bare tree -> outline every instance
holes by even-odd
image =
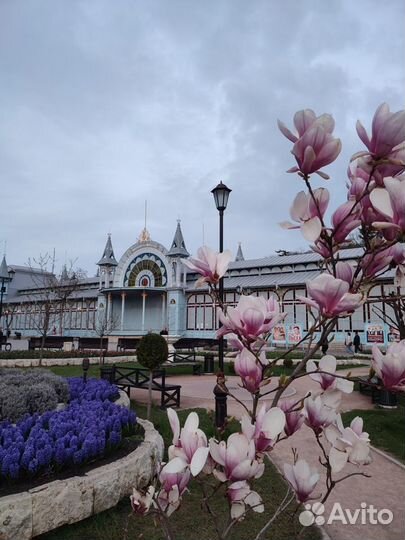
[[[392,316],[388,315],[384,310],[376,306],[373,306],[372,310],[383,322],[393,328],[398,332],[399,338],[401,340],[405,339],[405,296],[400,294],[399,289],[396,293],[392,291],[389,295],[384,297],[384,303],[392,308]]]
[[[105,309],[98,309],[97,312],[95,321],[94,330],[97,335],[100,339],[100,357],[99,361],[100,365],[104,364],[103,342],[103,338],[108,336],[112,334],[118,327],[120,319],[118,316],[113,314],[108,317],[107,313]]]
[[[73,271],[72,264],[68,271],[65,265],[60,276],[56,275],[54,270],[55,266],[55,255],[45,254],[27,262],[31,272],[31,277],[34,287],[28,290],[26,294],[31,305],[31,326],[41,335],[41,340],[39,364],[41,365],[46,338],[52,329],[59,327],[61,335],[63,333],[63,324],[64,314],[66,310],[67,301],[79,287],[79,279],[83,276],[82,271]]]

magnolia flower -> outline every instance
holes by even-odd
[[[219,282],[220,278],[224,276],[227,270],[232,257],[231,251],[227,250],[222,253],[217,253],[206,246],[200,247],[197,252],[197,258],[184,259],[183,263],[194,272],[201,274],[201,276],[197,281],[195,286],[200,287],[206,283],[215,284]]]
[[[385,217],[388,221],[377,221],[373,223],[373,227],[380,229],[396,229],[397,232],[405,232],[405,176],[395,178],[389,177],[384,179],[385,188],[375,188],[370,195],[370,199],[375,209]]]
[[[297,194],[290,210],[290,217],[300,225],[295,225],[289,222],[282,222],[281,227],[288,229],[295,229],[300,228],[305,239],[311,242],[316,242],[322,232],[322,220],[326,211],[329,201],[329,193],[327,189],[323,188],[319,188],[313,191],[314,197],[309,193],[302,191]]]
[[[310,396],[307,397],[304,402],[304,409],[305,423],[317,433],[319,433],[326,427],[334,422],[336,417],[336,411],[332,408],[331,408],[324,394],[323,395],[319,395],[314,398]]]
[[[343,469],[347,462],[357,465],[362,465],[370,462],[369,452],[370,450],[370,441],[368,433],[363,432],[363,420],[359,417],[354,418],[348,428],[344,428],[340,414],[336,419],[335,425],[325,428],[325,434],[328,440],[332,445],[329,455],[329,461],[333,472],[339,472]]]
[[[221,471],[214,469],[214,475],[222,482],[229,480],[233,481],[246,480],[253,478],[259,478],[264,473],[264,464],[259,462],[255,459],[256,451],[254,440],[250,439],[243,433],[234,433],[229,436],[227,441],[216,442],[213,438],[209,442],[211,458],[224,469]]]
[[[385,355],[380,351],[377,345],[374,345],[372,351],[372,364],[375,371],[378,376],[382,381],[385,388],[389,390],[403,390],[405,386],[405,340],[401,340],[400,342],[391,344],[388,349]]]
[[[239,520],[243,518],[246,512],[246,506],[250,507],[254,511],[260,513],[264,512],[264,506],[261,498],[256,492],[251,490],[250,487],[246,481],[238,481],[230,484],[227,490],[227,495],[231,505],[231,518]]]
[[[294,143],[292,152],[296,159],[298,166],[291,168],[288,172],[300,172],[305,175],[315,172],[327,180],[328,176],[319,169],[333,162],[337,157],[341,150],[341,140],[333,137],[332,134],[335,124],[332,116],[325,114],[317,117],[313,110],[307,109],[296,113],[294,117],[294,122],[298,135],[293,134],[281,121],[278,121],[278,126],[281,131],[288,139]]]
[[[285,424],[285,415],[282,409],[278,407],[273,407],[266,411],[266,405],[263,404],[258,413],[254,424],[252,424],[251,419],[247,414],[243,415],[241,420],[242,432],[249,440],[255,440],[256,453],[264,453],[270,451],[273,447],[278,436],[283,431]]]
[[[320,384],[323,390],[332,389],[336,389],[346,393],[352,393],[354,385],[353,381],[335,377],[334,375],[336,371],[336,358],[331,355],[325,355],[319,362],[318,367],[314,360],[309,360],[306,365],[306,370],[310,377],[311,378]],[[325,373],[318,373],[318,370],[323,372]]]
[[[304,422],[305,418],[300,410],[295,410],[298,405],[296,401],[292,399],[281,399],[280,402],[280,408],[284,411],[285,415],[285,422],[284,431],[287,436],[291,436],[297,431],[299,430]]]
[[[206,435],[202,430],[198,428],[199,420],[197,413],[193,412],[189,414],[183,427],[180,432],[180,425],[178,415],[173,409],[169,408],[167,412],[173,435],[172,444],[168,450],[169,459],[177,458],[181,460],[184,468],[189,465],[192,476],[197,476],[203,468],[208,457],[209,451]],[[181,463],[179,465],[181,470]]]
[[[339,243],[344,242],[349,234],[361,224],[360,216],[361,212],[361,205],[356,205],[356,201],[347,201],[338,207],[332,215],[331,219],[333,228],[332,235],[335,243]]]
[[[133,511],[138,514],[143,515],[147,514],[153,501],[153,497],[155,492],[155,489],[151,484],[146,491],[139,491],[133,488],[133,494],[130,496],[131,504]]]
[[[323,273],[312,280],[307,282],[307,290],[310,298],[304,297],[297,297],[300,301],[318,310],[323,315],[327,317],[344,316],[354,312],[363,302],[363,298],[361,294],[357,294],[349,293],[349,285],[346,281],[336,278],[327,273]]]
[[[383,270],[387,270],[392,264],[396,265],[400,265],[405,262],[405,250],[399,243],[385,249],[365,255],[361,261],[361,266],[364,276],[368,278],[375,276],[379,272]]]
[[[234,367],[236,374],[240,376],[242,381],[243,387],[251,393],[256,393],[259,389],[261,385],[263,377],[263,367],[252,352],[245,348],[243,348],[241,352],[239,352],[235,359]],[[264,351],[260,354],[261,360],[265,365],[267,362]]]
[[[391,113],[388,104],[384,103],[378,107],[374,116],[372,124],[372,135],[370,140],[365,129],[361,123],[357,120],[356,129],[358,134],[363,143],[365,144],[373,158],[378,159],[390,157],[393,151],[399,149],[398,147],[405,142],[405,111],[399,111],[395,113]]]
[[[347,282],[350,286],[352,283],[353,279],[355,270],[353,266],[349,263],[344,261],[338,261],[335,268],[336,272],[336,278],[340,279]]]
[[[174,458],[165,465],[160,472],[159,479],[161,484],[161,488],[158,494],[158,502],[161,509],[169,516],[180,506],[181,497],[186,489],[190,479],[190,470],[184,466],[184,462],[179,458]],[[174,470],[178,472],[173,472]]]
[[[308,499],[319,479],[319,474],[315,469],[311,470],[308,463],[304,460],[300,459],[294,465],[284,464],[284,472],[285,476],[295,492],[298,502],[303,503]]]
[[[217,338],[230,333],[237,334],[241,340],[250,343],[255,342],[259,336],[268,332],[285,317],[285,313],[280,313],[279,305],[276,299],[272,295],[267,301],[262,297],[242,295],[239,299],[238,303],[236,307],[228,307],[226,317],[220,308],[219,312],[219,316],[222,326],[217,332]]]

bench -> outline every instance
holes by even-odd
[[[165,365],[168,367],[176,365],[185,366],[192,366],[193,370],[193,375],[202,375],[202,363],[198,360],[196,360],[196,355],[195,351],[185,352],[187,351],[177,352],[178,351],[168,354],[168,363]]]
[[[173,342],[173,347],[177,350],[195,350],[195,348],[205,348],[210,349],[218,347],[219,340],[211,338],[181,338],[174,343]],[[224,347],[226,347],[226,340],[224,340]]]
[[[79,338],[78,347],[79,350],[100,350],[100,342],[101,344],[101,350],[107,350],[108,346],[108,338],[103,338],[101,339],[97,337],[92,337],[94,338]]]
[[[359,376],[352,380],[358,383],[359,387],[359,392],[366,395],[370,395],[372,403],[378,403],[380,395],[380,390],[375,386],[381,382],[375,375],[372,379],[366,376]]]
[[[141,338],[119,338],[118,340],[117,347],[117,351],[135,350],[136,350]]]
[[[12,344],[9,342],[7,342],[7,338],[8,339],[6,335],[2,335],[4,336],[0,336],[0,350],[1,352],[3,345],[6,352],[10,352],[12,348]]]
[[[44,342],[43,349],[63,349],[64,342],[70,342],[74,341],[72,337],[58,336],[46,336]],[[42,337],[30,337],[28,345],[29,350],[41,349],[42,345]]]
[[[130,396],[130,392],[131,388],[135,388],[149,390],[150,372],[148,369],[126,367],[115,365],[112,367],[111,382],[121,388]],[[165,409],[169,406],[180,407],[180,385],[171,385],[166,383],[166,373],[165,369],[160,369],[152,371],[152,391],[157,391],[161,393],[160,409]]]

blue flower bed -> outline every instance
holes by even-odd
[[[26,416],[15,425],[8,421],[0,422],[0,480],[14,480],[34,477],[46,473],[58,472],[87,463],[103,456],[110,451],[120,446],[123,436],[133,434],[136,421],[135,413],[112,402],[118,395],[118,389],[104,380],[91,379],[85,384],[80,378],[69,378],[69,384],[71,401],[64,410],[47,412],[41,415]]]

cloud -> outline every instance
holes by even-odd
[[[177,0],[129,1],[28,0],[24,2],[5,1],[0,4],[0,66],[4,83],[0,89],[0,172],[2,179],[0,226],[0,240],[7,240],[8,263],[20,264],[55,247],[61,265],[66,255],[92,274],[103,249],[107,232],[111,232],[117,258],[135,241],[143,225],[144,199],[148,200],[148,227],[153,238],[168,246],[175,232],[176,220],[180,216],[188,250],[194,253],[203,240],[215,247],[217,243],[217,215],[210,191],[220,179],[233,188],[225,218],[225,242],[235,253],[240,240],[246,257],[261,257],[281,247],[291,249],[306,247],[298,232],[280,230],[277,223],[286,219],[293,196],[301,187],[297,178],[284,172],[293,164],[289,142],[276,130],[277,117],[290,125],[294,111],[308,107],[335,115],[336,129],[344,144],[340,161],[327,169],[334,177],[328,185],[336,205],[344,198],[347,159],[362,146],[353,129],[357,117],[368,125],[379,102],[388,101],[394,111],[403,107],[402,97],[405,75],[401,56],[405,45],[402,29],[405,5],[399,0],[383,5],[377,0],[346,0],[326,2],[318,0],[272,2],[255,0],[191,2]]]

